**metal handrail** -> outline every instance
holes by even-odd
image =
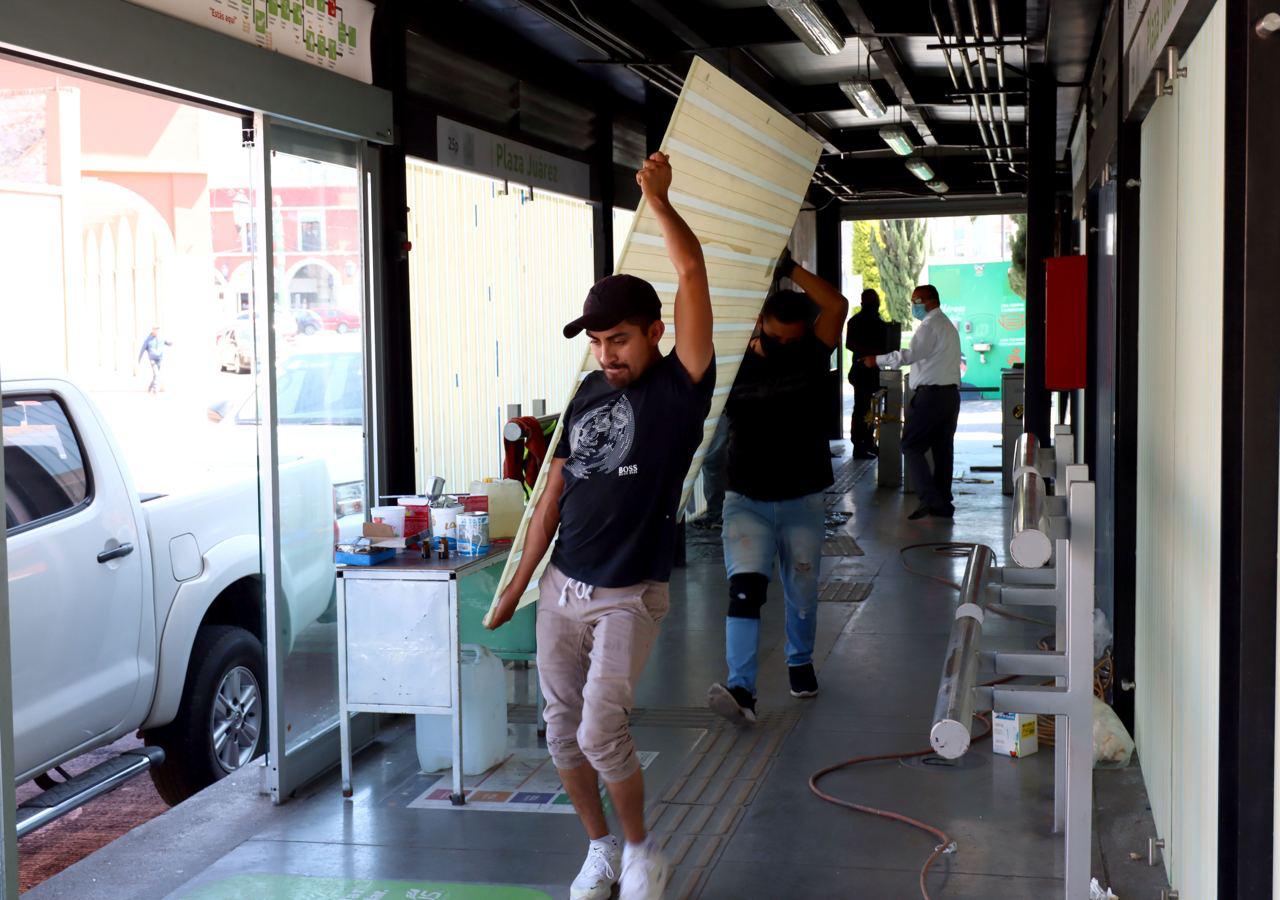
[[[502,433],[505,440],[514,442],[521,439],[523,435],[518,424],[511,421],[504,424]],[[534,417],[543,429],[548,424],[555,423],[560,417],[560,413]]]
[[[994,561],[994,554],[988,546],[975,546],[970,553],[961,585],[959,603],[955,615],[938,691],[929,741],[937,754],[948,759],[960,758],[968,749],[971,741],[971,727],[975,703],[974,692],[979,668],[982,624],[987,600],[987,583]]]
[[[1049,531],[1045,484],[1044,479],[1035,471],[1024,469],[1014,480],[1012,512],[1012,536],[1009,543],[1009,553],[1012,561],[1022,568],[1040,568],[1049,562],[1052,552],[1052,544]]]
[[[1012,461],[1012,475],[1016,479],[1018,475],[1027,470],[1031,470],[1039,473],[1041,465],[1041,449],[1038,438],[1034,433],[1024,432],[1015,443]]]

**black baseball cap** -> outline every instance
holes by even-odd
[[[563,332],[566,338],[573,338],[585,330],[598,331],[612,329],[625,320],[636,317],[658,320],[661,316],[661,302],[653,286],[649,282],[631,275],[621,274],[606,277],[597,282],[589,291],[583,305],[583,315],[564,326]]]

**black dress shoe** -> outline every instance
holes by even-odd
[[[955,508],[953,505],[949,505],[941,508],[930,508],[930,514],[935,517],[946,518],[954,518]]]
[[[911,520],[918,520],[930,516],[932,513],[931,509],[926,505],[922,505],[907,517]]]

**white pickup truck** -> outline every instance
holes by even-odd
[[[131,765],[148,768],[163,799],[174,804],[247,763],[266,748],[266,666],[257,479],[254,475],[179,496],[140,497],[95,404],[69,381],[42,379],[3,382],[3,449],[17,782],[40,777],[64,762],[140,729],[148,745],[164,751],[138,754]],[[310,459],[281,463],[282,582],[287,588],[288,642],[329,609],[333,595],[334,490],[324,460]],[[56,785],[59,805],[77,791],[96,789],[91,784]],[[127,763],[109,767],[88,782],[119,779]]]

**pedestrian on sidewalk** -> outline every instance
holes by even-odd
[[[670,876],[670,865],[646,831],[643,774],[628,727],[636,686],[668,609],[668,587],[675,547],[677,509],[693,454],[701,442],[715,382],[712,309],[702,245],[668,200],[672,171],[667,156],[655,152],[636,175],[648,208],[657,217],[678,281],[675,297],[675,351],[665,357],[658,348],[665,330],[659,297],[650,283],[627,274],[604,278],[589,291],[581,316],[563,329],[570,339],[585,330],[601,370],[589,374],[567,408],[544,492],[531,518],[520,564],[486,624],[492,630],[509,620],[558,530],[555,552],[539,583],[537,622],[538,672],[545,700],[548,749],[590,840],[586,861],[570,889],[571,900],[604,900],[620,880],[620,900],[659,900]],[[605,782],[625,835],[624,849],[610,833],[601,802],[600,779]]]
[[[939,292],[932,285],[919,285],[912,294],[912,316],[919,321],[908,349],[863,358],[862,363],[868,368],[911,366],[910,383],[913,393],[902,436],[902,449],[920,505],[908,518],[915,520],[930,516],[950,518],[954,515],[952,485],[954,442],[960,405],[961,349],[957,328],[941,310]],[[926,455],[931,450],[933,461],[932,470]]]
[[[161,375],[161,370],[166,348],[173,346],[172,342],[161,338],[159,325],[153,327],[148,335],[144,338],[137,361],[141,362],[144,356],[148,358],[151,370],[151,379],[148,389],[148,393],[155,394],[162,390]]]
[[[728,485],[723,511],[723,542],[729,588],[726,628],[727,682],[713,684],[707,693],[710,708],[734,721],[755,722],[757,663],[761,612],[777,559],[786,607],[786,648],[791,694],[799,699],[816,696],[818,685],[812,659],[816,636],[819,572],[825,533],[825,490],[834,483],[827,432],[829,393],[826,387],[831,355],[840,338],[849,303],[835,287],[783,255],[779,272],[801,290],[781,290],[768,297],[725,408],[729,418]]]

